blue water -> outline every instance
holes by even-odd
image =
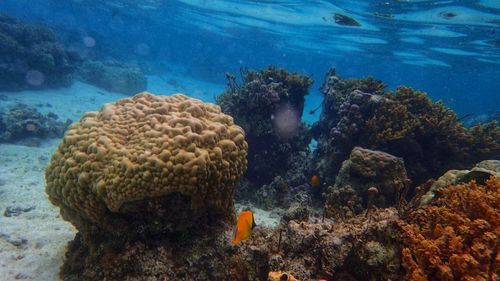
[[[290,0],[286,1],[257,1],[227,0],[219,1],[197,0],[166,1],[152,0],[112,0],[108,1],[88,0],[1,0],[0,10],[28,22],[38,22],[50,26],[60,35],[77,34],[64,42],[90,58],[114,58],[154,65],[160,75],[176,65],[185,68],[183,75],[225,86],[224,72],[239,73],[239,68],[260,68],[272,64],[309,75],[315,80],[306,107],[304,118],[312,122],[317,116],[310,116],[306,113],[322,101],[318,89],[328,68],[335,66],[342,77],[359,77],[371,75],[383,81],[392,89],[403,84],[426,91],[435,100],[442,100],[461,115],[472,113],[478,115],[499,110],[500,100],[500,1],[319,1]],[[355,19],[361,26],[348,26],[335,23],[335,12]],[[95,46],[87,47],[84,41],[87,36],[95,40]]]

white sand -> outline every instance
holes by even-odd
[[[58,209],[52,206],[46,197],[44,187],[44,168],[57,142],[53,141],[36,148],[4,144],[0,145],[0,267],[0,280],[58,280],[59,267],[62,263],[67,242],[74,238],[75,231],[71,225],[60,218]],[[7,207],[34,208],[33,210],[9,217],[3,215]]]

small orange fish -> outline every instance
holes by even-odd
[[[318,176],[317,175],[313,175],[311,178],[311,185],[314,187],[318,186],[320,184],[320,180]]]
[[[252,211],[248,210],[241,212],[238,217],[237,223],[232,242],[233,246],[241,241],[246,240],[250,236],[252,231],[255,226],[254,216],[253,215]]]

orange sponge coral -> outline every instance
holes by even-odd
[[[418,209],[412,212],[407,219],[406,223],[401,223],[404,246],[402,253],[403,266],[406,270],[405,280],[500,280],[500,256],[498,251],[500,240],[500,179],[491,177],[484,186],[477,184],[473,181],[467,184],[452,185],[439,190],[439,198],[430,205]]]

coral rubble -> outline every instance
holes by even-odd
[[[38,25],[24,23],[5,14],[0,13],[0,91],[17,91],[29,89],[38,89],[54,87],[66,86],[70,84],[72,79],[71,75],[74,70],[72,66],[71,58],[66,51],[58,42],[53,32],[46,27]]]
[[[500,127],[494,122],[469,128],[464,127],[452,110],[446,108],[442,102],[433,103],[426,94],[407,87],[400,87],[393,93],[385,92],[381,82],[372,78],[342,80],[333,68],[327,75],[321,89],[325,96],[320,121],[311,129],[318,142],[316,157],[320,160],[317,167],[329,182],[333,182],[342,162],[347,158],[353,147],[358,146],[369,149],[381,150],[395,156],[403,158],[409,178],[418,185],[426,180],[440,175],[447,170],[454,168],[465,168],[483,159],[494,159],[500,157]]]
[[[82,80],[86,82],[109,91],[117,92],[132,95],[140,92],[146,90],[147,86],[147,81],[145,76],[138,66],[112,60],[106,61],[84,61],[78,68],[78,74]]]
[[[399,248],[396,243],[397,234],[394,230],[398,219],[397,212],[392,208],[376,210],[368,217],[360,215],[345,221],[335,221],[328,219],[313,218],[307,221],[301,221],[291,220],[282,224],[279,228],[266,234],[256,233],[251,240],[245,243],[254,248],[268,253],[268,267],[271,272],[287,271],[299,280],[316,280],[320,279],[331,280],[397,280],[401,275],[399,255]]]

